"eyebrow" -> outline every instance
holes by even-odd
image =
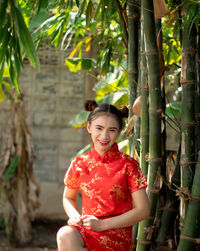
[[[105,128],[103,126],[96,124],[98,125],[94,125],[97,127]],[[115,127],[111,127],[108,129],[116,129],[117,130],[119,128]]]

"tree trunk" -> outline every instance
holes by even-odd
[[[34,218],[34,210],[39,207],[38,194],[39,196],[39,186],[34,177],[33,172],[33,160],[34,158],[29,129],[25,120],[25,112],[23,100],[23,96],[17,95],[13,88],[13,98],[11,101],[11,124],[6,127],[8,127],[8,131],[6,135],[6,140],[4,148],[4,161],[0,175],[0,185],[2,180],[3,194],[3,198],[5,198],[6,211],[4,213],[7,235],[10,245],[18,245],[16,244],[24,245],[30,242],[32,238],[32,231],[31,222]]]
[[[153,1],[149,0],[142,0],[142,9],[144,21],[145,52],[147,60],[148,75],[149,91],[149,160],[148,187],[147,192],[149,197],[150,205],[150,217],[139,224],[139,230],[137,246],[137,251],[150,250],[153,231],[153,223],[155,215],[158,197],[160,189],[160,183],[158,173],[160,169],[161,165],[161,111],[162,113],[161,104],[161,93],[160,80],[159,63],[158,52],[156,42],[155,22],[154,18],[153,5]]]

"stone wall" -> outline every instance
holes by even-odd
[[[34,170],[36,178],[40,183],[41,187],[41,191],[40,198],[41,206],[37,213],[37,217],[44,217],[63,218],[65,214],[62,205],[62,195],[64,187],[63,182],[63,178],[71,159],[84,145],[84,129],[75,130],[68,123],[82,108],[85,97],[85,81],[86,77],[84,72],[80,72],[74,73],[70,72],[64,64],[65,53],[61,51],[57,52],[50,46],[45,45],[40,49],[39,54],[41,66],[40,72],[36,72],[27,60],[25,66],[21,74],[19,81],[20,91],[24,94],[25,106],[27,117],[27,122],[30,128],[35,155]],[[6,124],[9,118],[8,107],[7,100],[0,104],[0,149],[2,154],[2,146],[5,133]]]

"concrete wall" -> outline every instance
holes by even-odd
[[[70,72],[64,64],[65,53],[61,51],[57,52],[50,46],[44,45],[40,50],[39,54],[41,65],[41,71],[37,73],[29,63],[25,60],[25,66],[20,77],[19,83],[20,91],[24,94],[25,106],[27,117],[27,122],[30,128],[36,158],[34,164],[34,169],[35,175],[41,186],[40,202],[41,206],[37,213],[37,217],[56,218],[64,218],[65,216],[62,204],[62,195],[64,187],[63,182],[63,178],[71,159],[84,145],[84,129],[75,130],[68,123],[82,108],[85,97],[85,82],[86,76],[84,72],[80,72],[74,73]],[[2,146],[5,134],[5,128],[9,117],[7,100],[2,103],[0,103],[0,149],[2,154]]]
[[[56,52],[54,48],[44,44],[40,49],[39,54],[41,69],[40,73],[35,71],[28,61],[25,61],[25,66],[19,81],[20,90],[24,93],[27,118],[27,122],[30,128],[36,158],[34,164],[34,170],[36,178],[39,182],[41,187],[40,200],[41,206],[37,211],[37,217],[60,219],[66,218],[62,204],[62,195],[64,187],[63,182],[63,178],[72,157],[85,145],[89,143],[89,139],[84,129],[75,130],[68,123],[82,108],[84,100],[88,98],[93,98],[94,94],[91,89],[96,80],[93,76],[97,73],[93,72],[87,73],[83,72],[71,73],[64,64],[64,60],[67,54],[62,51]],[[0,155],[2,152],[2,148],[6,125],[9,118],[8,105],[6,101],[0,104]],[[167,127],[168,134],[167,139],[167,149],[173,150],[177,150],[178,146],[178,135],[174,133],[170,127]],[[96,54],[96,50],[90,50],[91,56]]]

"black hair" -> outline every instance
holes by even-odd
[[[98,105],[95,100],[86,100],[84,104],[84,108],[86,111],[90,111],[90,113],[88,117],[88,121],[90,124],[92,120],[98,116],[103,113],[112,115],[116,118],[119,123],[119,128],[122,129],[124,125],[124,123],[123,118],[127,118],[128,116],[128,108],[125,106],[121,106],[119,109],[112,105],[106,103]]]

